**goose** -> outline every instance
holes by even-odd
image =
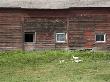
[[[73,61],[77,63],[82,62],[82,60],[75,60]]]
[[[60,60],[60,64],[61,63],[65,62],[65,60]]]
[[[73,56],[72,58],[75,60],[78,60],[80,58],[78,57]]]

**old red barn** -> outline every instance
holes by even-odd
[[[105,50],[109,50],[110,48],[110,9],[109,5],[110,1],[106,1],[102,0],[99,1],[95,0],[68,0],[70,1],[64,0],[47,0],[49,1],[43,0],[7,0],[7,3],[5,0],[1,0],[0,5],[0,50],[28,50],[50,49],[91,49],[98,50],[96,49]]]

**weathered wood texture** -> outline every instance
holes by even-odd
[[[42,10],[32,9],[34,10],[26,9],[0,9],[0,49],[8,49],[6,48],[13,49],[24,49],[28,50],[47,49],[51,49],[78,48],[89,48],[106,49],[104,50],[110,49],[110,10],[105,8],[106,9],[99,10],[99,8],[92,9],[78,8],[80,9],[75,8],[77,9],[73,9],[55,10]],[[24,32],[36,32],[36,42],[34,43],[24,43]],[[69,39],[64,43],[56,43],[55,38],[55,33],[57,33],[58,32],[66,32],[68,37],[67,39]],[[104,43],[96,43],[95,39],[95,35],[98,33],[105,33],[106,35],[106,42]]]
[[[9,50],[22,49],[22,43],[23,45],[22,40],[22,28],[21,15],[20,17],[19,13],[14,12],[13,14],[13,12],[9,12],[4,10],[5,11],[0,11],[0,50]]]
[[[69,47],[67,45],[67,41],[65,44],[61,44],[63,46],[59,46],[60,44],[60,43],[56,43],[56,35],[54,35],[58,32],[66,32],[67,30],[67,26],[66,22],[68,11],[62,10],[42,10],[44,11],[40,10],[32,10],[24,12],[24,25],[23,23],[24,32],[36,32],[36,41],[33,46],[33,44],[27,44],[26,42],[24,46],[26,50],[35,50],[50,49],[60,49]]]
[[[69,46],[72,47],[81,47],[88,48],[101,49],[105,49],[105,50],[109,49],[110,39],[109,40],[110,36],[110,14],[109,10],[103,9],[105,10],[101,10],[93,9],[95,10],[89,9],[84,9],[80,10],[72,10],[71,12],[71,16],[69,22]],[[95,35],[98,33],[105,33],[106,35],[106,42],[102,43],[97,43],[95,39]]]
[[[36,38],[35,49],[55,49],[59,47],[58,45],[57,47],[57,44],[55,40],[56,37],[55,36],[56,33],[59,32],[65,32],[67,30],[66,27],[66,23],[65,19],[59,18],[61,19],[57,18],[43,18],[29,17],[30,18],[25,18],[24,25],[24,32],[31,32],[29,31],[34,32],[36,32]],[[61,44],[64,46],[60,46],[60,48],[64,48],[68,45]],[[25,44],[25,47],[30,46],[27,44]]]

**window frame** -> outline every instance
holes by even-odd
[[[96,43],[105,43],[106,41],[106,33],[98,33],[95,35],[95,39]],[[97,41],[96,39],[97,35],[104,35],[104,41]]]
[[[65,32],[59,32],[57,33],[56,34],[56,43],[66,43],[67,39],[67,33]],[[65,40],[63,41],[58,41],[57,37],[58,35],[59,34],[64,34],[65,36]]]
[[[24,43],[36,43],[36,32],[24,32]],[[33,42],[26,42],[25,39],[25,34],[33,34]]]

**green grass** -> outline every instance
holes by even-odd
[[[10,51],[8,52],[1,52],[0,55],[0,82],[110,82],[110,52],[89,52],[65,51],[40,51],[28,52],[14,51]],[[70,59],[71,59],[73,55],[76,56],[81,57],[79,58],[83,60],[83,62],[77,63],[71,61]],[[65,60],[65,62],[61,63],[59,61],[61,60]]]

